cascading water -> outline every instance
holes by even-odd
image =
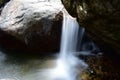
[[[77,80],[78,75],[80,76],[79,74],[82,72],[80,71],[87,67],[87,64],[83,63],[85,62],[81,60],[76,57],[75,54],[77,51],[78,36],[79,32],[79,26],[77,22],[76,18],[71,17],[70,15],[63,12],[64,14],[63,24],[62,29],[61,44],[60,50],[60,54],[58,59],[56,68],[54,72],[55,76],[54,74],[54,79],[57,80]],[[85,29],[80,30],[82,31],[81,34],[80,38],[82,39],[83,34],[84,30]]]
[[[84,28],[80,28],[77,22],[77,20],[69,15],[66,10],[61,10],[63,11],[63,23],[62,30],[61,43],[60,52],[58,57],[56,61],[56,58],[52,58],[52,60],[47,54],[47,58],[45,57],[34,59],[26,59],[27,57],[26,58],[25,56],[25,60],[19,59],[17,58],[16,60],[16,57],[10,56],[6,54],[0,50],[0,80],[78,80],[82,71],[83,70],[88,66],[85,62],[80,59],[79,60],[76,56],[76,53],[81,53],[82,55],[86,55],[89,53],[83,52],[79,52],[77,48],[78,48],[78,44],[79,46],[83,45],[82,50],[87,51],[85,50],[89,50],[86,47],[86,43],[85,45],[81,42],[83,37],[84,32]],[[48,4],[53,4],[58,6],[62,6],[60,8],[62,9],[63,7],[60,0],[23,0],[27,3],[25,4],[30,3],[30,5],[33,5],[34,2],[39,2],[44,3],[49,6]],[[39,7],[35,5],[37,8]],[[50,74],[50,75],[47,74],[51,73]],[[14,0],[16,1],[18,0]],[[55,65],[55,69],[54,67]],[[58,5],[59,4],[61,5]],[[21,62],[22,61],[24,62]],[[55,63],[57,64],[54,64]]]

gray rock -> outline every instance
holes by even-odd
[[[0,18],[0,28],[3,32],[12,36],[26,44],[28,46],[32,48],[36,48],[35,51],[37,48],[39,52],[39,49],[43,51],[48,50],[49,51],[56,49],[58,46],[59,41],[60,37],[60,32],[62,25],[62,12],[63,6],[59,0],[55,1],[56,0],[11,0],[10,2],[6,4],[6,5],[2,11]]]

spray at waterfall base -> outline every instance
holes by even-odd
[[[77,80],[78,76],[80,76],[81,72],[89,66],[86,63],[80,59],[77,58],[74,53],[78,52],[77,51],[78,38],[79,30],[79,26],[75,18],[73,18],[69,15],[67,14],[63,14],[63,23],[62,30],[61,43],[60,52],[58,58],[58,60],[56,62],[56,66],[52,73],[52,75],[53,79],[58,80]],[[80,36],[82,40],[82,38],[83,35],[84,29],[82,29],[81,36]]]

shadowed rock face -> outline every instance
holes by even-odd
[[[109,51],[109,49],[116,51],[118,53],[120,53],[120,42],[119,44],[120,38],[120,21],[119,23],[120,19],[120,7],[119,3],[120,5],[120,0],[62,0],[63,3],[66,8],[71,15],[77,17],[79,21],[80,25],[84,26],[85,28],[86,26],[86,30],[89,36],[90,37],[98,44],[106,50]]]
[[[11,0],[0,0],[0,7],[5,6],[3,5],[10,1]]]
[[[61,9],[62,11],[63,5],[59,1],[54,2],[54,0],[49,0],[51,1],[45,0],[11,0],[10,2],[6,4],[2,11],[0,18],[0,27],[1,31],[0,32],[1,44],[7,48],[11,50],[19,50],[37,52],[51,52],[59,49],[61,29],[62,23],[62,18],[63,20],[62,14],[63,16]]]

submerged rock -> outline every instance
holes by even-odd
[[[1,31],[0,32],[1,44],[9,49],[16,50],[22,50],[22,49],[26,51],[41,52],[45,52],[57,50],[59,48],[61,28],[62,24],[62,18],[63,20],[62,14],[62,10],[63,6],[60,1],[48,0],[12,0],[8,3],[7,3],[2,11],[0,18],[0,27]]]
[[[111,50],[113,50],[117,52],[118,53],[120,53],[120,42],[119,44],[120,38],[120,21],[119,23],[120,19],[120,0],[113,0],[115,1],[111,0],[62,0],[63,3],[66,8],[71,15],[77,17],[79,21],[80,24],[85,27],[88,34],[91,39],[92,39],[98,44],[102,47],[103,47],[103,49],[111,52]]]

